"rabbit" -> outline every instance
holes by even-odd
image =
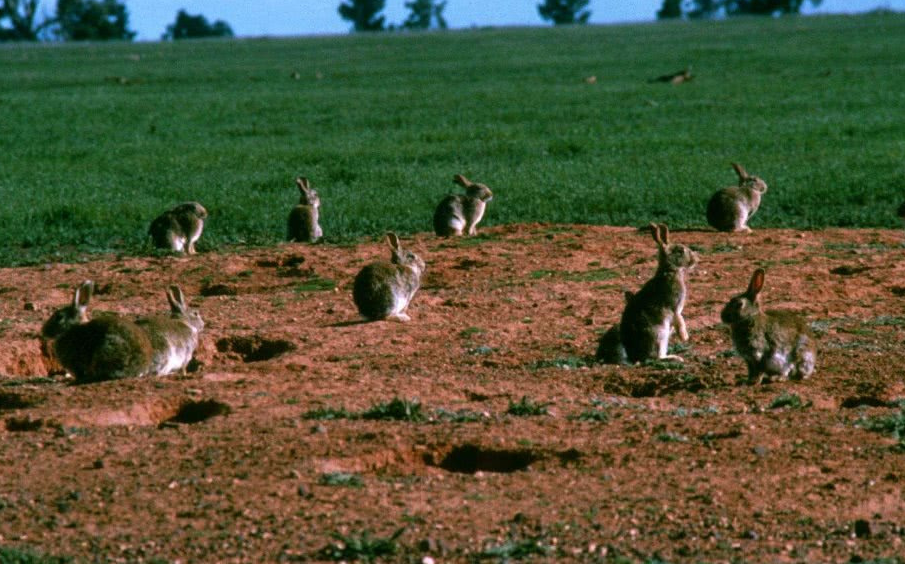
[[[680,356],[667,354],[669,339],[674,325],[677,329],[681,339],[686,342],[689,338],[685,321],[682,314],[687,295],[686,273],[694,268],[699,260],[697,254],[685,245],[669,243],[669,233],[667,225],[650,223],[650,228],[654,239],[658,246],[658,266],[655,273],[627,303],[620,321],[620,336],[629,362],[635,363],[651,359],[683,360]]]
[[[387,234],[386,240],[391,249],[391,262],[379,261],[366,265],[355,277],[353,289],[353,299],[361,315],[370,320],[377,320],[386,318],[401,321],[410,321],[406,309],[420,286],[420,281],[426,267],[424,261],[412,252],[401,248],[398,237],[392,232]]]
[[[199,341],[200,334],[204,327],[204,323],[198,311],[188,307],[181,289],[178,285],[171,285],[166,293],[171,309],[171,314],[143,317],[136,320],[136,324],[148,334],[153,351],[150,374],[163,376],[178,371],[185,376],[187,366],[191,360]]]
[[[448,195],[440,202],[435,211],[433,218],[434,228],[436,235],[446,237],[453,235],[460,236],[464,234],[476,235],[476,226],[483,217],[487,202],[491,201],[493,197],[491,190],[484,184],[473,183],[462,175],[458,174],[454,176],[453,181],[466,189],[466,195]]]
[[[616,323],[600,337],[596,354],[596,359],[601,362],[607,364],[624,364],[628,363],[625,347],[622,345],[620,331],[620,323]],[[624,295],[626,306],[633,297],[633,293],[625,290]]]
[[[317,192],[311,187],[308,178],[300,177],[295,180],[300,190],[300,201],[290,212],[288,220],[287,239],[290,241],[315,243],[324,235],[319,223],[319,211],[320,201]]]
[[[739,176],[739,186],[735,186],[724,188],[714,193],[709,201],[707,209],[707,219],[709,224],[719,231],[729,232],[738,231],[751,232],[747,223],[759,208],[763,194],[767,192],[767,184],[759,177],[749,175],[742,166],[736,163],[730,163]]]
[[[56,361],[80,383],[138,377],[148,374],[151,368],[152,349],[149,336],[132,321],[113,315],[105,315],[89,320],[87,309],[93,290],[93,283],[89,280],[82,283],[74,292],[72,303],[54,312],[41,328],[42,339],[47,341]]]
[[[732,339],[735,349],[747,364],[749,384],[761,383],[764,375],[795,379],[808,378],[815,369],[817,350],[813,335],[804,319],[794,313],[781,311],[761,311],[759,295],[763,287],[765,276],[765,269],[759,268],[753,273],[746,292],[733,297],[721,311],[721,320],[730,326]]]
[[[207,210],[198,202],[188,202],[179,205],[163,213],[153,220],[149,228],[149,234],[156,248],[169,250],[181,253],[196,254],[195,244],[201,236],[204,226],[204,221],[207,216]]]

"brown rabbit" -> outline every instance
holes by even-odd
[[[746,224],[760,206],[762,195],[767,192],[767,184],[759,177],[749,175],[743,167],[736,163],[731,163],[739,177],[739,185],[725,188],[715,192],[709,201],[707,209],[707,219],[709,224],[718,230],[727,232],[734,231],[752,231]]]
[[[625,349],[621,340],[621,334],[620,323],[614,323],[600,338],[598,342],[598,348],[596,352],[596,359],[601,362],[607,364],[626,364],[628,361]],[[633,293],[629,291],[624,291],[624,298],[627,306],[633,297]]]
[[[54,357],[79,383],[84,383],[144,376],[151,371],[152,348],[148,335],[133,322],[113,315],[102,316],[89,320],[87,310],[93,290],[93,284],[90,280],[82,283],[74,292],[72,303],[56,311],[43,326],[41,333],[43,339],[48,341]]]
[[[353,299],[361,315],[370,320],[391,319],[402,321],[410,321],[406,309],[420,286],[421,278],[425,270],[425,263],[417,254],[402,248],[396,233],[387,233],[387,242],[391,249],[391,262],[380,261],[369,264],[361,269],[354,280],[353,291]]]
[[[317,192],[311,187],[308,179],[304,177],[298,177],[296,181],[300,194],[300,201],[291,211],[288,218],[287,237],[289,241],[314,243],[322,237],[323,233],[319,223],[319,211],[320,201]]]
[[[655,273],[627,303],[620,321],[620,335],[628,361],[634,363],[652,359],[666,359],[682,361],[681,357],[667,354],[670,336],[674,326],[678,329],[681,339],[686,342],[689,337],[682,313],[687,296],[686,273],[697,265],[698,255],[685,245],[669,243],[669,233],[667,225],[650,223],[650,228],[653,237],[658,246],[658,266]]]
[[[195,244],[201,236],[204,226],[204,221],[208,215],[206,210],[199,202],[188,202],[179,205],[165,212],[153,220],[149,228],[149,234],[156,248],[169,250],[180,253],[195,254]]]
[[[467,234],[476,235],[476,226],[483,217],[487,202],[491,201],[493,197],[491,190],[484,184],[473,183],[462,175],[458,174],[453,177],[454,182],[466,188],[466,195],[448,195],[440,202],[435,211],[433,218],[434,229],[436,234],[444,237]]]
[[[737,352],[747,362],[749,383],[760,383],[764,375],[796,379],[806,378],[814,371],[817,351],[814,338],[805,320],[793,313],[781,311],[761,311],[759,296],[764,284],[765,272],[761,267],[753,273],[747,291],[732,298],[721,311],[721,321],[730,325],[733,343]]]

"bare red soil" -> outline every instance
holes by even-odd
[[[365,262],[389,255],[382,241],[350,246],[292,244],[233,253],[157,258],[95,258],[88,262],[2,270],[0,280],[0,544],[89,561],[243,562],[354,559],[351,540],[387,538],[402,528],[388,561],[499,561],[503,557],[538,561],[805,562],[844,562],[905,554],[905,455],[890,434],[868,430],[864,422],[902,413],[905,322],[902,232],[878,230],[757,230],[751,235],[677,231],[671,238],[700,250],[700,265],[690,277],[686,314],[691,340],[678,350],[686,362],[629,366],[598,365],[592,361],[598,335],[620,317],[623,289],[636,289],[654,272],[656,249],[648,233],[626,228],[523,225],[485,229],[477,239],[443,240],[425,234],[405,241],[428,262],[428,273],[409,311],[413,321],[361,323],[351,299],[351,280]],[[76,284],[89,277],[99,284],[92,308],[128,314],[166,310],[165,287],[177,281],[208,323],[190,375],[74,386],[64,375],[49,375],[37,336],[42,322],[69,299]],[[741,383],[746,371],[718,317],[727,298],[744,289],[755,266],[768,268],[763,297],[769,307],[799,311],[815,324],[819,345],[818,369],[809,380],[752,386]],[[311,411],[329,409],[359,413],[396,398],[419,401],[423,421],[312,418]],[[523,400],[545,406],[546,415],[514,415],[506,411]]]

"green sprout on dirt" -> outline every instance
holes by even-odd
[[[344,408],[336,408],[324,407],[307,411],[302,416],[303,419],[312,420],[328,420],[349,419],[353,419],[358,416],[354,413],[349,411]]]
[[[336,287],[336,283],[334,280],[322,278],[316,275],[312,275],[311,277],[294,286],[294,291],[297,293],[301,293],[323,291],[331,291]]]
[[[422,405],[416,400],[406,400],[398,398],[393,398],[389,403],[378,403],[367,410],[361,413],[361,418],[367,420],[393,420],[415,422],[425,421],[426,417],[422,411]]]
[[[507,414],[521,417],[528,416],[539,416],[548,414],[547,403],[538,403],[531,400],[526,396],[523,396],[519,402],[510,402],[506,412]]]
[[[322,474],[319,479],[319,484],[323,485],[359,488],[363,487],[363,480],[359,475],[352,473],[336,472]]]
[[[897,442],[898,449],[905,451],[905,408],[894,414],[862,419],[857,425],[871,431],[886,434],[892,436]]]
[[[477,555],[478,559],[498,559],[499,562],[507,562],[511,560],[520,560],[533,555],[547,555],[551,552],[552,547],[544,543],[541,537],[536,538],[520,539],[511,539],[501,544],[489,546]]]
[[[434,411],[434,418],[438,421],[444,421],[456,423],[463,423],[476,422],[482,420],[483,416],[479,413],[465,409],[454,411],[439,408]]]
[[[531,367],[535,369],[552,368],[557,368],[567,370],[571,370],[581,368],[589,367],[589,360],[575,356],[568,356],[552,359],[545,359],[537,361]]]
[[[335,532],[333,536],[337,542],[332,543],[320,550],[318,556],[321,559],[337,561],[355,561],[372,562],[379,558],[396,555],[397,547],[396,541],[404,531],[404,527],[397,530],[388,537],[372,537],[369,531],[364,531],[359,535],[343,535]]]
[[[803,401],[797,394],[784,392],[778,396],[769,404],[768,409],[774,410],[783,408],[796,409],[801,409],[811,406],[810,402]]]
[[[74,559],[70,557],[52,556],[37,553],[27,549],[11,547],[0,547],[0,563],[5,564],[68,564],[74,562]]]

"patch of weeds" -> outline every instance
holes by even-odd
[[[55,383],[54,379],[46,377],[35,377],[37,378],[20,379],[11,379],[2,383],[2,387],[16,387],[30,385],[51,384]]]
[[[343,535],[339,533],[332,534],[336,541],[330,544],[319,551],[318,558],[336,561],[357,561],[372,562],[379,558],[396,554],[397,548],[397,540],[405,530],[404,526],[388,537],[372,537],[369,531],[364,531],[359,535]]]
[[[609,421],[610,417],[607,411],[603,409],[598,408],[596,409],[589,409],[583,411],[577,415],[570,417],[570,419],[581,421],[592,421],[605,423]]]
[[[434,418],[439,421],[444,421],[458,423],[476,422],[482,420],[483,416],[479,413],[465,409],[454,411],[439,408],[434,411]]]
[[[721,351],[715,355],[720,358],[732,358],[738,356],[737,352],[733,349],[729,349]]]
[[[474,236],[464,237],[458,237],[454,240],[444,244],[440,247],[453,246],[457,248],[465,248],[478,246],[486,242],[501,240],[501,237],[493,234],[485,233],[480,233]]]
[[[320,476],[318,483],[322,485],[347,487],[356,488],[361,488],[364,484],[362,478],[358,475],[353,473],[339,472],[333,472],[331,473],[325,473]]]
[[[476,335],[484,334],[485,330],[479,327],[472,326],[465,329],[459,332],[458,336],[461,338],[466,339]]]
[[[681,355],[690,351],[692,347],[690,343],[680,342],[676,342],[668,346],[668,354]]]
[[[901,409],[898,413],[894,414],[862,419],[857,425],[870,431],[891,435],[897,442],[897,447],[901,450],[905,450],[905,409]]]
[[[0,547],[0,563],[5,564],[66,564],[74,562],[74,559],[70,557],[52,556],[37,553],[27,549],[11,547]]]
[[[324,291],[333,291],[336,287],[336,283],[334,280],[322,278],[316,275],[314,275],[294,286],[294,291],[297,293]]]
[[[860,350],[876,352],[883,350],[883,347],[873,342],[858,340],[850,341],[831,340],[833,341],[825,341],[823,347],[828,349],[849,350]]]
[[[769,404],[768,409],[772,410],[785,408],[794,409],[802,409],[810,406],[811,402],[802,400],[797,394],[787,393],[782,393]]]
[[[663,442],[688,442],[688,438],[685,436],[677,433],[669,432],[662,432],[664,433],[659,433],[656,437],[658,441]]]
[[[547,407],[549,404],[535,402],[531,400],[526,396],[523,396],[519,402],[510,402],[506,412],[507,414],[517,416],[536,416],[547,415],[548,413]]]
[[[679,407],[672,411],[671,414],[676,417],[701,417],[705,415],[718,414],[721,412],[717,406],[709,406],[703,409],[695,408],[688,409],[683,407]]]
[[[303,419],[312,420],[328,420],[353,419],[357,417],[354,413],[349,411],[344,408],[335,408],[325,407],[323,408],[319,408],[305,412],[302,416]]]
[[[707,253],[712,254],[725,253],[741,251],[742,247],[737,245],[726,243],[719,243],[711,246]]]
[[[546,359],[534,362],[532,368],[536,369],[551,368],[557,368],[569,370],[588,367],[589,363],[585,358],[573,356],[551,359]]]
[[[542,537],[525,539],[511,539],[501,544],[488,546],[481,552],[477,554],[477,559],[499,559],[500,562],[507,562],[511,560],[520,560],[533,555],[547,555],[552,551],[552,547],[544,543]]]
[[[883,326],[896,327],[905,326],[905,317],[897,316],[881,315],[864,321],[861,325],[868,326]]]
[[[498,349],[485,345],[481,345],[479,346],[467,349],[468,354],[477,356],[488,355],[493,353]]]
[[[416,400],[405,400],[398,398],[393,398],[390,402],[377,404],[365,411],[361,413],[361,418],[367,420],[393,420],[415,422],[425,421],[426,417],[422,412],[422,404]]]

